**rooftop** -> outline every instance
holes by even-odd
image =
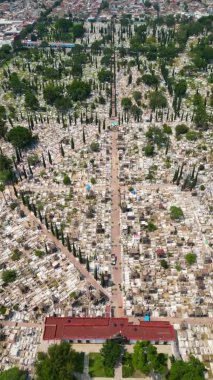
[[[80,339],[78,340],[87,339],[110,339],[118,334],[123,336],[130,340],[168,341],[175,341],[176,339],[174,328],[170,323],[165,321],[161,322],[147,322],[141,321],[137,324],[130,323],[127,318],[89,318],[47,317],[45,321],[45,326],[43,338],[45,340],[58,340],[67,339],[71,340]]]

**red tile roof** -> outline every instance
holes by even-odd
[[[169,322],[163,321],[158,321],[148,322],[140,321],[139,324],[135,324],[128,322],[128,318],[86,318],[52,317],[47,317],[45,321],[45,326],[43,338],[45,340],[80,340],[109,339],[119,334],[127,338],[127,340],[138,340],[161,341],[176,341],[175,331],[173,327]]]

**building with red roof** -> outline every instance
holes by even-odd
[[[82,343],[102,343],[109,339],[115,338],[118,336],[125,338],[130,343],[134,343],[139,340],[147,340],[153,343],[158,344],[170,343],[176,340],[176,336],[174,328],[168,321],[159,321],[147,322],[141,321],[137,324],[128,321],[128,318],[83,318],[61,317],[46,317],[43,339],[49,341],[66,341]]]

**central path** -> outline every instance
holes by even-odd
[[[118,130],[112,130],[111,134],[112,140],[111,151],[112,149],[111,178],[111,195],[112,199],[111,222],[111,231],[112,249],[111,253],[116,256],[116,265],[112,267],[112,278],[113,284],[112,290],[111,305],[113,309],[115,317],[124,317],[123,304],[123,297],[121,288],[122,286],[122,259],[121,242],[120,219],[120,196],[119,173],[119,166],[118,143]],[[112,121],[115,121],[116,115],[116,69],[115,52],[113,52],[112,57],[112,77],[113,79],[111,83],[111,113]],[[114,32],[113,34],[113,46],[114,44]]]
[[[124,317],[123,306],[123,301],[121,288],[122,284],[122,263],[120,237],[121,239],[120,226],[120,189],[118,176],[119,174],[119,162],[117,144],[118,131],[112,131],[112,172],[111,185],[112,201],[111,222],[112,226],[111,230],[112,246],[112,252],[116,257],[116,265],[112,267],[112,280],[114,284],[112,291],[112,298],[111,296],[112,307],[114,307],[114,313],[116,317]]]

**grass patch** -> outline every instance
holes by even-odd
[[[104,367],[103,358],[100,353],[90,353],[89,356],[89,375],[92,377],[114,377],[114,370],[110,368],[106,368]]]

